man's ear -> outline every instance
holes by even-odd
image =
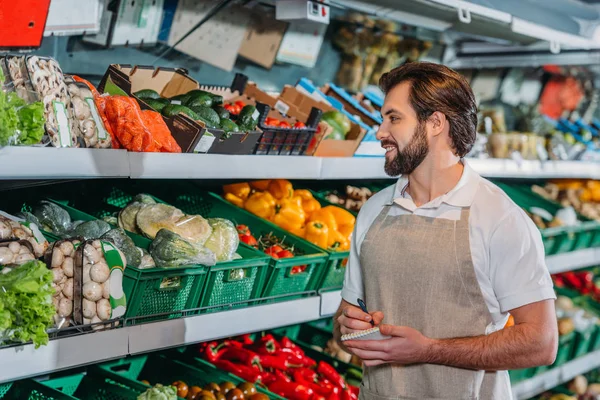
[[[437,136],[444,132],[446,127],[449,122],[444,114],[438,111],[434,111],[436,112],[432,113],[428,120],[433,136]]]

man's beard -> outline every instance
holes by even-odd
[[[415,130],[414,134],[408,145],[407,145],[401,152],[396,143],[386,142],[396,146],[396,156],[390,160],[386,158],[384,169],[386,174],[393,177],[401,175],[407,175],[412,173],[424,160],[428,154],[429,150],[425,128],[425,123],[419,123]],[[382,145],[386,144],[384,141]]]

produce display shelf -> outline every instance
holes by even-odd
[[[589,248],[571,252],[563,253],[546,257],[546,262],[550,273],[553,274],[575,270],[577,269],[600,265],[600,248]]]
[[[537,395],[569,381],[578,375],[583,374],[600,367],[600,350],[586,355],[566,363],[559,367],[554,368],[534,377],[513,385],[513,397],[518,400],[522,400],[529,399]]]
[[[129,177],[130,173],[128,154],[126,150],[62,148],[26,147],[10,146],[0,148],[0,179],[4,180],[15,179],[62,179],[85,178],[108,178]]]
[[[341,302],[341,290],[336,290],[338,291],[333,291],[321,293],[321,305],[320,312],[322,317],[330,317],[334,315],[337,311]]]
[[[130,177],[136,179],[271,179],[276,178],[326,180],[343,179],[381,179],[390,178],[383,172],[384,157],[356,157],[332,158],[293,156],[229,155],[207,154],[134,153],[123,150],[51,148],[31,147],[0,147],[0,180],[23,179],[62,179],[116,177]],[[600,163],[568,161],[550,161],[544,162],[527,160],[521,161],[498,159],[468,159],[469,164],[480,174],[489,178],[567,178],[600,179]]]
[[[330,296],[337,291],[299,299],[275,303],[263,304],[252,307],[205,314],[184,318],[131,326],[98,332],[93,332],[51,340],[48,345],[35,349],[32,344],[0,348],[0,383],[9,382],[78,366],[86,365],[152,351],[216,339],[313,321],[326,316],[321,313],[322,300],[331,303]]]

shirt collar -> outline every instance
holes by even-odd
[[[478,188],[480,177],[463,158],[462,162],[464,166],[463,174],[455,187],[447,193],[422,206],[424,208],[434,208],[438,207],[443,203],[453,206],[460,207],[470,207],[473,201]],[[413,211],[417,208],[408,193],[403,193],[405,188],[408,183],[408,177],[404,175],[397,180],[392,196],[388,201],[387,206],[396,203],[403,207]]]

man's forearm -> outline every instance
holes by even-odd
[[[425,352],[424,362],[478,370],[503,370],[527,368],[536,366],[553,364],[556,355],[557,343],[556,336],[552,330],[534,325],[522,324],[501,330],[486,336],[432,340]]]

